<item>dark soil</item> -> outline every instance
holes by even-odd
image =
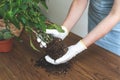
[[[56,59],[60,58],[61,57],[67,52],[68,48],[67,47],[61,39],[55,38],[52,42],[48,44],[48,46],[45,50],[46,54],[37,61],[36,62],[36,66],[41,66],[39,67],[45,68],[46,71],[53,74],[65,74],[65,73],[69,71],[67,70],[69,70],[71,66],[71,62],[69,60],[69,62],[57,65],[54,65],[47,62],[44,58],[44,56],[49,55],[51,58]]]
[[[51,43],[50,42],[45,50],[46,54],[50,56],[52,58],[56,60],[57,59],[61,57],[67,52],[68,48],[67,47],[61,39],[55,38],[54,39]]]

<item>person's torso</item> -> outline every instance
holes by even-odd
[[[88,28],[89,32],[99,23],[108,15],[112,8],[114,1],[115,0],[90,0],[88,15],[89,15],[88,18]],[[115,25],[112,30],[102,38],[96,42],[97,44],[104,48],[117,54],[120,55],[120,21],[117,25],[116,23],[116,27]],[[107,27],[106,25],[103,27]]]
[[[94,14],[94,17],[99,18],[101,20],[108,15],[113,5],[114,0],[90,0],[89,10],[89,14],[90,12],[93,16]]]

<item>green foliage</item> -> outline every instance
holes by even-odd
[[[4,29],[0,31],[0,40],[2,40],[9,39],[13,37],[13,35],[8,29]]]
[[[28,26],[32,28],[35,27],[35,28],[45,30],[46,26],[44,22],[45,22],[46,18],[42,13],[39,6],[38,7],[38,2],[41,2],[43,6],[47,9],[47,6],[45,2],[47,0],[4,0],[0,1],[0,17],[1,15],[4,19],[7,25],[5,26],[8,26],[8,23],[13,23],[17,28],[21,28],[20,27],[21,22],[24,27]]]
[[[3,34],[0,30],[0,40],[4,39],[3,38]]]
[[[35,36],[31,37],[32,33],[35,33],[35,35],[40,37],[44,42],[49,43],[52,39],[53,38],[49,35],[45,33],[47,27],[48,28],[54,28],[61,32],[62,32],[59,26],[55,24],[47,25],[45,24],[47,23],[45,23],[47,19],[46,18],[42,13],[40,8],[38,4],[39,3],[41,3],[44,8],[47,9],[48,9],[47,5],[46,4],[46,0],[0,0],[0,19],[1,17],[3,18],[5,23],[6,23],[6,27],[8,27],[8,30],[10,25],[8,24],[11,23],[15,25],[15,27],[19,29],[21,25],[21,23],[24,28],[27,33],[28,31],[28,33],[31,39],[32,38]],[[6,37],[5,36],[4,38],[8,38],[12,36],[11,35],[10,33],[6,33],[4,34]],[[30,41],[30,43],[34,49],[35,49],[32,43],[32,41]],[[0,34],[1,35],[2,35],[2,38],[1,36],[0,37],[0,39],[3,38],[3,37],[3,34],[0,32]]]
[[[49,24],[47,28],[50,29],[55,29],[59,31],[59,32],[63,32],[65,31],[60,28],[62,27],[56,24],[50,24],[50,26]]]

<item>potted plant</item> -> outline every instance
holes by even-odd
[[[12,41],[13,35],[9,29],[1,28],[0,29],[0,52],[8,52],[12,49],[12,45],[13,39]]]
[[[29,35],[30,39],[30,44],[32,48],[38,51],[39,50],[35,48],[32,42],[32,39],[37,37],[38,37],[46,43],[49,44],[52,40],[53,42],[53,37],[50,37],[52,36],[45,33],[45,32],[47,28],[55,28],[59,31],[62,31],[61,27],[59,25],[52,23],[46,24],[46,22],[47,18],[42,14],[41,9],[38,4],[39,3],[41,3],[46,10],[48,8],[46,4],[46,0],[1,0],[0,3],[0,17],[3,21],[5,24],[5,26],[8,30],[9,28],[11,32],[15,32],[13,31],[14,29],[11,29],[11,25],[13,25],[15,29],[16,30],[17,28],[17,31],[21,32],[21,25],[23,30],[24,29],[27,34]],[[16,36],[16,33],[13,33],[14,36]],[[35,36],[34,35],[32,34],[35,34]]]

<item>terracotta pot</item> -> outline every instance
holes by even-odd
[[[0,52],[8,52],[12,50],[13,44],[13,39],[7,39],[9,40],[4,40],[0,41]]]

